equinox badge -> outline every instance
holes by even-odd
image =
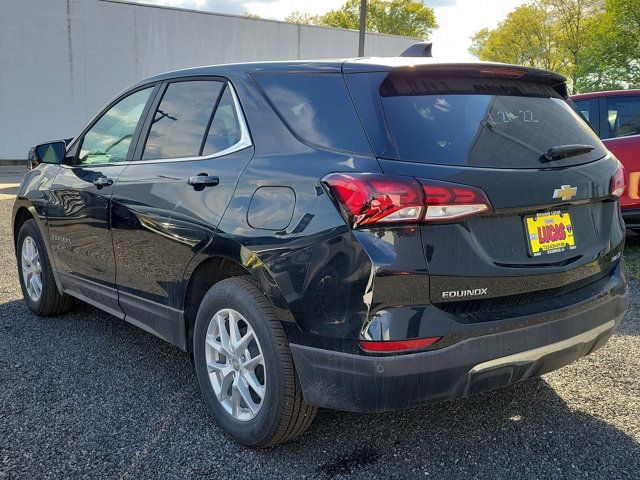
[[[554,189],[553,198],[561,199],[567,201],[574,197],[577,193],[577,187],[573,187],[569,185],[562,185],[560,189]]]
[[[442,298],[455,298],[484,295],[487,295],[487,288],[478,288],[474,289],[463,290],[451,291],[446,291],[442,292]]]

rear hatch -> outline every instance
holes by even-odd
[[[484,193],[490,204],[487,209],[467,216],[427,220],[420,228],[430,276],[430,301],[452,311],[510,305],[524,299],[535,300],[535,293],[566,292],[607,275],[618,259],[624,238],[624,231],[616,195],[612,194],[619,165],[592,131],[565,101],[566,89],[563,77],[543,71],[516,67],[469,65],[432,65],[376,71],[345,70],[345,77],[384,174],[416,177],[423,185],[448,186],[473,187]]]

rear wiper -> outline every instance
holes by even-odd
[[[588,153],[595,149],[595,147],[590,145],[572,144],[562,145],[552,147],[547,150],[547,152],[542,155],[541,161],[550,161],[567,158],[574,156],[583,154]]]
[[[543,154],[541,151],[533,146],[522,140],[498,129],[494,126],[486,119],[481,122],[481,126],[482,126],[491,132],[496,134],[521,146],[530,150],[539,155]]]

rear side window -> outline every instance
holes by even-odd
[[[341,74],[284,74],[282,75],[257,75],[256,80],[278,112],[294,133],[304,141],[319,146],[371,155],[371,149],[354,108],[343,78]]]
[[[203,139],[208,129],[215,105],[224,85],[221,81],[184,81],[169,84],[155,113],[143,153],[143,160],[193,157],[201,155]]]
[[[634,135],[640,135],[640,96],[624,96],[620,97],[610,97],[606,99],[607,107],[609,133],[608,137],[613,138]]]
[[[552,93],[544,94],[544,89],[532,85],[526,88],[485,90],[480,93],[424,93],[405,90],[398,94],[391,92],[381,96],[384,113],[400,159],[413,162],[484,167],[509,168],[538,168],[542,166],[565,166],[585,163],[605,156],[606,151],[595,134],[566,102]],[[595,147],[591,152],[549,162],[543,156],[552,147],[570,144],[585,144]]]

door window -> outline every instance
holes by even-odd
[[[138,91],[128,96],[109,109],[90,129],[84,136],[76,164],[83,165],[111,163],[125,161],[137,126],[144,109],[154,87],[151,87]]]
[[[154,116],[143,154],[142,160],[181,158],[201,156],[203,147],[203,141],[212,119],[213,111],[224,84],[218,81],[198,80],[177,82],[169,84]]]
[[[233,146],[239,142],[241,138],[241,131],[239,121],[230,88],[226,87],[223,93],[211,123],[206,139],[202,153],[202,155],[211,155],[225,150]]]
[[[607,98],[607,116],[609,131],[609,138],[623,137],[633,135],[640,135],[640,96],[626,96],[622,97],[611,97]]]

